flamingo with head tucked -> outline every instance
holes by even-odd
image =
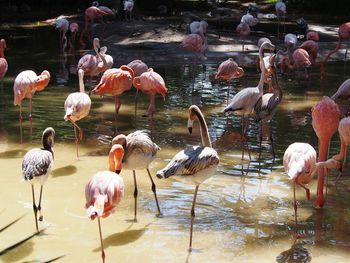
[[[7,72],[8,68],[8,63],[6,59],[4,54],[4,50],[7,48],[5,39],[1,39],[0,42],[0,81],[2,80]]]
[[[79,31],[79,25],[75,22],[71,23],[69,25],[70,36],[69,38],[68,45],[70,50],[74,49],[75,45],[76,36],[78,31]]]
[[[122,166],[122,159],[125,151],[121,145],[115,144],[117,145],[113,145],[109,153],[109,170],[95,173],[88,182],[85,188],[85,193],[86,201],[85,208],[90,219],[94,220],[97,216],[101,246],[101,252],[102,262],[105,263],[105,255],[101,228],[100,217],[105,218],[114,213],[117,207],[124,195],[124,183],[123,178],[119,176]]]
[[[286,65],[289,69],[304,68],[306,69],[312,65],[311,58],[310,54],[304,49],[302,48],[298,48],[294,50],[292,57],[293,57],[293,59],[292,63],[288,56],[286,56],[283,58],[281,63],[280,66],[282,72],[285,72],[285,67]],[[307,70],[306,73],[306,74],[308,78]]]
[[[195,21],[191,22],[190,27],[190,32],[194,34],[198,34],[204,37],[207,31],[208,25],[208,23],[204,20],[200,20],[202,21]]]
[[[29,98],[30,101],[29,106],[30,116],[29,114],[30,128],[30,143],[32,140],[32,98],[36,91],[41,91],[45,89],[48,84],[50,80],[50,73],[45,69],[41,74],[37,76],[35,72],[31,70],[25,70],[18,74],[15,80],[13,88],[14,92],[14,105],[20,105],[20,113],[19,117],[20,125],[20,142],[22,145],[22,100],[25,98]]]

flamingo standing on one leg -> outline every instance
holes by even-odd
[[[286,7],[285,3],[281,0],[278,0],[275,5],[275,8],[278,21],[277,30],[277,38],[279,38],[279,29],[281,21],[281,18],[285,19],[285,17],[287,13]],[[285,28],[285,24],[284,27]],[[283,30],[285,31],[285,29]]]
[[[127,19],[127,14],[129,14],[129,20],[133,19],[132,18],[132,13],[134,6],[134,1],[132,0],[124,0],[123,5],[124,5],[125,19]]]
[[[66,98],[64,106],[65,112],[64,120],[67,121],[69,120],[74,126],[74,131],[76,147],[77,158],[79,159],[78,146],[78,140],[76,128],[78,128],[79,132],[79,137],[81,141],[83,137],[83,132],[81,128],[76,124],[76,121],[80,120],[88,115],[91,107],[91,100],[89,96],[85,92],[83,79],[84,73],[83,69],[79,69],[78,73],[79,79],[79,87],[80,91],[72,93]]]
[[[102,262],[105,263],[105,255],[101,228],[100,217],[104,218],[115,212],[117,206],[123,197],[124,195],[124,183],[122,178],[119,174],[122,167],[122,160],[124,153],[123,147],[120,145],[113,145],[109,153],[109,171],[103,171],[95,173],[91,178],[85,188],[86,203],[85,207],[91,220],[94,220],[97,216],[101,246],[101,250]]]
[[[142,92],[150,95],[150,102],[149,107],[147,111],[144,116],[149,116],[153,117],[153,115],[155,111],[155,96],[158,92],[162,96],[165,101],[165,96],[167,92],[167,89],[164,80],[158,73],[154,72],[152,68],[149,68],[148,70],[137,77],[134,77],[133,82],[134,87],[137,89],[141,90]]]
[[[340,110],[336,103],[328,97],[323,97],[321,101],[316,104],[312,109],[312,125],[315,132],[319,140],[319,162],[326,160],[328,155],[329,147],[330,142],[333,135],[336,131],[338,127],[340,115]],[[324,189],[324,180],[325,174],[324,169],[318,169],[318,178],[317,197],[315,207],[320,208],[324,206],[325,201],[323,193]]]
[[[231,58],[230,58],[226,60],[219,65],[217,72],[215,75],[215,79],[223,79],[229,82],[230,80],[243,77],[244,73],[244,71],[242,67],[239,67],[237,63]],[[229,91],[229,85],[227,88],[227,105],[228,105],[230,89]]]
[[[195,105],[191,105],[189,109],[188,129],[191,134],[194,120],[198,119],[200,125],[200,129],[202,146],[191,146],[177,153],[167,165],[166,167],[160,170],[156,174],[158,178],[168,178],[173,176],[177,179],[186,183],[193,184],[195,185],[195,190],[192,204],[191,213],[190,238],[189,247],[190,252],[192,249],[192,241],[193,225],[195,217],[195,207],[197,194],[200,184],[210,177],[216,172],[219,161],[219,157],[216,151],[212,147],[207,125],[203,115],[200,109]]]
[[[70,35],[68,43],[69,49],[69,50],[73,50],[75,46],[75,42],[77,33],[79,30],[79,25],[75,22],[71,23],[70,22],[69,27]]]
[[[43,91],[48,84],[50,80],[50,74],[48,71],[44,70],[41,74],[37,76],[35,72],[31,70],[26,70],[18,74],[15,80],[13,89],[14,91],[14,105],[20,105],[20,113],[19,117],[20,125],[20,142],[22,145],[22,100],[25,98],[29,98],[30,102],[29,106],[30,116],[29,114],[30,128],[30,143],[32,140],[32,98],[36,91]]]
[[[143,131],[139,130],[129,134],[126,137],[124,134],[120,134],[113,138],[112,144],[119,144],[123,146],[125,152],[122,164],[123,169],[128,169],[133,171],[134,187],[134,220],[137,221],[137,200],[138,192],[136,178],[136,170],[142,170],[146,169],[152,184],[152,189],[155,199],[158,211],[158,216],[162,215],[159,204],[156,192],[156,186],[152,178],[149,168],[150,163],[153,161],[157,152],[161,148],[153,142],[147,133],[147,131]]]
[[[265,49],[274,50],[275,46],[268,42],[264,42],[259,49],[260,67],[262,69],[259,82],[256,87],[249,87],[242,90],[237,93],[233,98],[228,106],[223,110],[226,112],[232,111],[234,114],[241,115],[242,123],[242,137],[244,138],[245,136],[248,124],[245,120],[245,116],[251,114],[255,105],[259,99],[263,94],[263,88],[265,77],[265,63],[263,63],[263,52]],[[244,157],[244,143],[246,139],[243,139],[242,156],[242,160]],[[249,159],[250,157],[250,152],[248,147]]]
[[[247,23],[241,22],[236,28],[236,32],[239,33],[242,44],[242,51],[244,51],[244,40],[250,35],[251,29],[250,31],[250,27]]]
[[[341,165],[339,162],[332,158],[322,162],[320,161],[316,163],[316,151],[310,144],[306,143],[297,142],[290,145],[286,150],[283,157],[283,162],[284,168],[290,178],[293,182],[293,193],[295,217],[295,222],[297,225],[297,213],[296,190],[296,185],[298,185],[305,189],[307,199],[310,200],[310,191],[305,185],[309,183],[313,178],[318,170],[324,171],[324,168],[332,169],[333,168],[341,169]]]
[[[119,68],[114,68],[106,70],[103,75],[98,85],[92,90],[92,94],[97,94],[101,96],[104,94],[108,94],[114,96],[115,96],[115,106],[116,120],[119,113],[120,105],[121,107],[120,95],[126,91],[130,90],[132,86],[132,82],[134,77],[134,73],[132,69],[125,65],[123,65]]]
[[[43,148],[40,149],[36,148],[31,150],[27,152],[23,158],[22,165],[22,170],[23,176],[25,181],[31,183],[33,203],[33,209],[35,218],[36,230],[39,234],[37,212],[39,212],[39,221],[43,221],[43,217],[41,213],[41,203],[43,187],[50,173],[53,164],[54,156],[53,149],[55,132],[52,127],[47,127],[44,131],[42,135],[42,140]],[[34,183],[40,183],[40,193],[38,206],[35,205]]]
[[[8,68],[8,63],[6,59],[4,54],[4,50],[7,48],[5,39],[1,39],[0,42],[0,81],[2,80],[7,72]]]

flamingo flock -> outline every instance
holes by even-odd
[[[344,40],[350,39],[350,22],[339,26],[339,39],[337,47],[327,55],[323,61],[317,62],[319,50],[317,32],[311,31],[306,34],[307,38],[301,45],[297,45],[297,37],[293,34],[286,34],[284,41],[285,49],[276,53],[276,47],[270,39],[263,37],[258,43],[258,63],[261,70],[257,86],[240,89],[231,99],[229,87],[227,87],[227,100],[223,112],[241,116],[242,161],[247,147],[249,159],[252,160],[248,142],[249,118],[253,116],[256,123],[270,123],[283,98],[283,88],[279,85],[277,72],[279,67],[284,71],[286,66],[290,69],[303,67],[320,66],[322,76],[326,64],[330,57],[341,48]],[[305,189],[307,200],[311,199],[308,185],[318,173],[317,197],[315,203],[316,208],[322,208],[326,202],[325,191],[325,179],[329,169],[338,169],[339,173],[336,182],[341,178],[346,162],[346,149],[350,141],[350,117],[341,118],[338,100],[350,100],[350,80],[346,80],[331,98],[324,96],[311,110],[312,126],[318,139],[318,154],[313,146],[304,142],[295,142],[288,146],[283,155],[283,167],[292,183],[295,223],[299,222],[297,216],[296,185]],[[152,119],[156,113],[156,95],[160,94],[165,101],[168,90],[167,80],[144,62],[138,59],[115,68],[113,56],[106,53],[108,48],[100,45],[100,39],[95,37],[92,42],[94,54],[84,54],[77,64],[79,91],[69,94],[64,103],[65,114],[63,119],[73,125],[77,159],[79,160],[78,142],[83,140],[83,130],[76,122],[86,118],[93,108],[90,96],[85,91],[84,76],[94,77],[98,79],[98,83],[91,91],[91,95],[110,96],[115,97],[115,114],[116,120],[120,112],[122,95],[133,88],[150,96],[149,106],[144,116]],[[151,164],[161,147],[152,139],[147,130],[137,130],[126,135],[119,133],[112,139],[108,157],[109,170],[94,173],[85,188],[86,202],[85,206],[88,217],[92,220],[97,218],[100,238],[102,263],[106,261],[100,218],[108,217],[116,211],[124,196],[125,185],[121,174],[123,170],[132,170],[134,186],[134,221],[137,222],[138,190],[136,171],[145,170],[150,180],[159,218],[163,216],[157,193],[157,188],[150,169]],[[204,114],[197,105],[189,105],[188,110],[187,128],[191,135],[194,121],[199,121],[201,145],[186,147],[173,156],[163,168],[156,172],[156,177],[160,179],[174,178],[184,183],[194,185],[194,191],[190,217],[189,252],[193,250],[193,236],[196,216],[195,209],[199,186],[216,173],[220,162],[219,154],[213,147]],[[54,139],[56,132],[51,126],[42,132],[42,148],[29,150],[24,156],[22,162],[23,179],[31,184],[36,230],[39,234],[39,225],[38,221],[42,221],[41,206],[43,187],[51,171],[54,160]],[[39,76],[33,70],[24,70],[17,75],[13,83],[14,105],[19,105],[20,144],[23,143],[22,118],[22,99],[29,98],[30,143],[32,140],[32,99],[35,93],[42,91],[50,84],[50,73],[45,69]],[[179,47],[195,54],[195,60],[203,58],[208,48],[208,23],[204,20],[190,23],[190,34],[185,35]],[[76,38],[80,26],[75,22],[70,23],[63,15],[47,22],[54,25],[60,34],[59,46],[62,51],[68,46],[70,50],[74,50]],[[90,43],[89,25],[98,18],[113,13],[108,7],[102,6],[96,1],[84,11],[84,27],[80,35],[80,41],[84,42],[85,34]],[[220,64],[214,78],[227,81],[244,77],[244,69],[231,57]],[[241,18],[236,30],[242,39],[251,33],[250,28],[257,24],[258,20],[248,12]],[[4,55],[6,40],[0,39],[0,81],[4,78],[8,68],[8,63]],[[333,136],[338,130],[341,143],[340,152],[328,159],[329,146]],[[278,22],[277,39],[281,20],[286,18],[286,5],[280,0],[275,5]],[[131,21],[134,1],[127,0],[123,2],[125,14]],[[37,206],[34,187],[35,182],[40,184],[39,202]],[[267,82],[270,91],[264,93],[264,86]],[[262,136],[260,127],[260,151],[259,158],[261,158],[261,146]],[[273,140],[271,132],[270,137],[274,160]],[[65,36],[69,30],[69,39]]]

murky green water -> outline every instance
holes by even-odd
[[[138,223],[130,221],[133,217],[133,186],[132,173],[123,169],[122,174],[126,185],[125,197],[114,215],[101,221],[108,262],[310,262],[348,262],[350,258],[350,236],[349,181],[346,174],[338,185],[329,187],[326,206],[318,212],[313,207],[316,189],[316,180],[311,183],[312,200],[308,203],[303,191],[298,190],[299,210],[299,224],[296,230],[291,202],[292,196],[291,184],[283,170],[282,161],[283,154],[288,145],[295,141],[309,142],[317,148],[317,140],[311,125],[310,108],[324,95],[331,95],[345,79],[349,78],[349,64],[345,69],[343,63],[328,66],[326,79],[320,82],[318,70],[312,70],[309,80],[294,74],[280,76],[279,80],[285,94],[271,125],[276,156],[273,160],[269,143],[264,143],[262,158],[258,159],[259,146],[258,125],[251,123],[248,135],[253,161],[241,160],[240,117],[226,117],[222,112],[226,102],[226,83],[215,81],[212,76],[218,65],[208,63],[204,66],[148,64],[164,77],[169,92],[165,102],[157,96],[156,113],[153,120],[142,117],[148,106],[149,100],[145,95],[140,96],[136,115],[134,104],[135,89],[123,95],[118,124],[114,118],[114,98],[93,97],[90,115],[79,122],[84,131],[84,140],[80,144],[81,160],[76,160],[73,129],[71,125],[63,121],[64,111],[63,104],[68,94],[78,90],[77,76],[69,73],[70,65],[76,65],[81,54],[62,56],[58,48],[58,34],[51,28],[39,28],[31,29],[3,30],[7,43],[6,57],[9,63],[9,70],[1,86],[0,110],[0,229],[19,218],[17,222],[0,232],[0,257],[3,262],[43,262],[61,256],[60,262],[100,262],[99,241],[97,223],[86,218],[84,209],[85,199],[84,192],[85,184],[94,173],[107,168],[107,154],[111,138],[120,132],[128,133],[138,129],[149,129],[154,141],[162,148],[150,168],[153,175],[177,152],[189,144],[199,144],[199,129],[196,125],[194,135],[189,135],[186,128],[188,107],[195,103],[203,110],[214,146],[220,155],[221,161],[217,174],[201,185],[197,200],[194,234],[194,253],[188,254],[190,211],[194,187],[172,180],[156,180],[160,204],[164,214],[164,218],[155,218],[156,208],[146,171],[138,172],[139,190]],[[29,184],[21,181],[21,163],[23,155],[31,148],[39,146],[42,130],[51,125],[56,131],[55,162],[53,171],[44,188],[43,201],[44,222],[39,225],[46,231],[11,250],[4,250],[31,235],[35,230]],[[45,91],[36,93],[33,100],[33,144],[29,144],[28,100],[24,100],[24,145],[19,145],[19,108],[13,105],[13,81],[17,74],[24,69],[31,69],[38,73],[45,69],[51,72],[51,82]],[[244,87],[257,85],[259,77],[252,66],[245,69],[247,75],[231,85],[231,95]],[[331,145],[331,155],[338,151],[339,139],[335,136]],[[305,236],[298,240],[294,239],[295,231]],[[193,94],[191,85],[193,69],[195,77]],[[115,61],[115,67],[130,61]],[[334,183],[335,174],[331,174],[329,180]],[[269,127],[265,127],[264,132],[268,133]]]

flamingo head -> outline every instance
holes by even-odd
[[[5,50],[3,49],[7,48],[5,39],[1,39],[0,42],[0,49]]]
[[[122,145],[118,144],[113,144],[109,154],[109,170],[118,174],[119,174],[122,169],[122,162],[124,154],[124,149]]]
[[[123,134],[119,134],[113,138],[112,141],[112,145],[117,144],[122,145],[125,150],[127,142],[126,140],[126,136]]]
[[[74,114],[76,111],[75,106],[72,105],[66,109],[66,112],[64,118],[65,121],[74,121]]]
[[[37,78],[36,82],[35,83],[35,87],[37,91],[41,91],[45,89],[47,86],[50,80],[50,73],[46,70],[44,70]]]
[[[189,133],[192,134],[192,130],[194,121],[197,115],[200,110],[197,105],[191,105],[189,108],[189,114],[188,123],[187,125]]]

